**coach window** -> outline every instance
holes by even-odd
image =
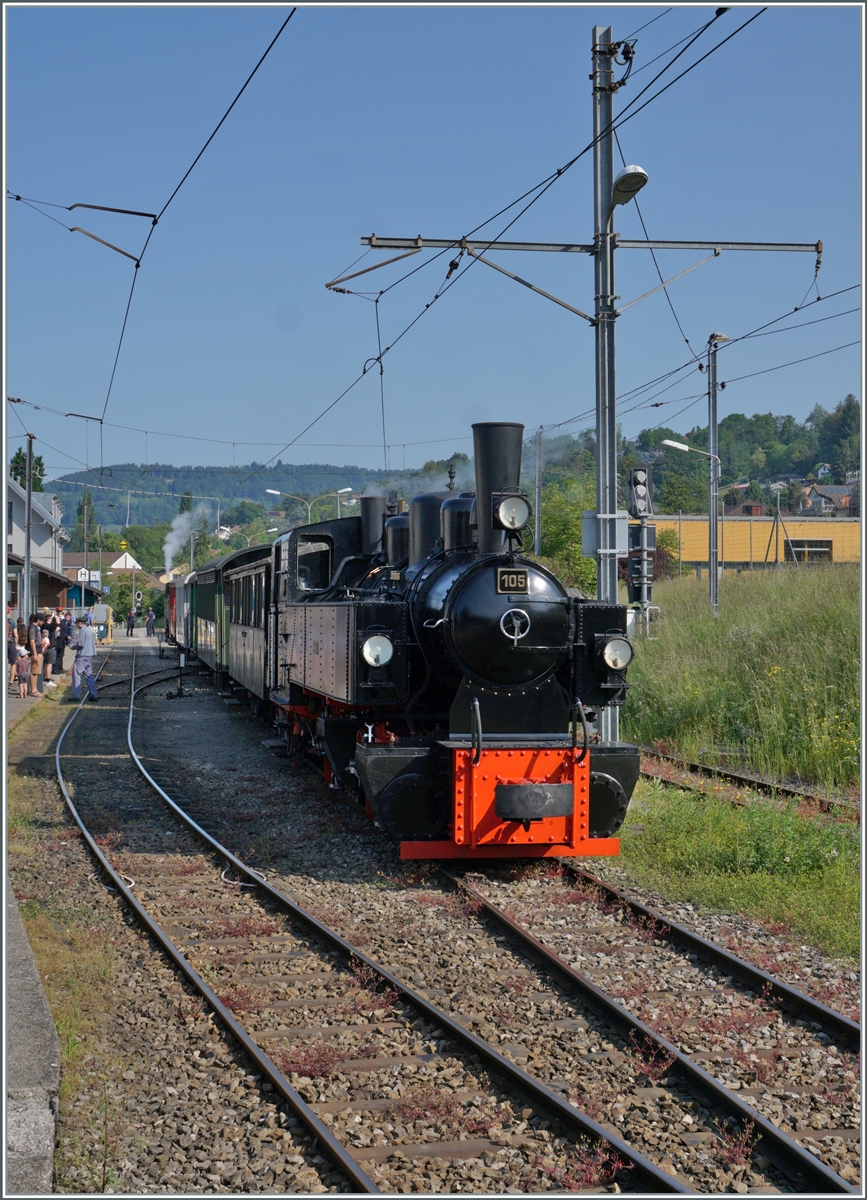
[[[326,589],[331,579],[332,547],[331,540],[315,536],[299,535],[297,543],[297,558],[296,577],[297,587],[301,590],[321,590]]]

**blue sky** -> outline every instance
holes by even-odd
[[[226,465],[269,459],[351,383],[377,349],[374,304],[363,298],[330,294],[323,286],[362,253],[361,235],[452,237],[472,229],[578,153],[591,139],[590,49],[593,24],[612,24],[616,38],[639,31],[632,77],[614,100],[618,114],[672,55],[646,65],[713,16],[714,6],[536,6],[301,7],[153,233],[141,265],[103,429],[102,460]],[[798,5],[772,7],[621,129],[622,153],[650,174],[638,201],[651,238],[824,242],[821,296],[859,284],[862,273],[862,6]],[[159,212],[290,10],[286,6],[6,7],[6,185],[15,194],[64,205],[83,202]],[[594,331],[582,320],[477,263],[384,358],[386,429],[393,469],[469,448],[470,422],[502,418],[534,427],[593,411]],[[130,260],[14,201],[6,201],[6,394],[65,412],[102,413],[134,268]],[[861,392],[860,313],[860,289],[827,299],[781,325],[831,316],[835,319],[738,343],[720,357],[721,418],[730,412],[807,413]],[[731,252],[692,272],[668,290],[683,331],[698,354],[716,329],[736,338],[814,297],[812,254]],[[627,435],[661,421],[682,431],[707,422],[703,375],[686,370],[656,409],[651,393],[627,393],[692,358],[662,292],[626,311],[616,325],[619,411]],[[375,369],[281,458],[285,461],[383,464],[379,376]],[[592,154],[585,154],[507,234],[513,240],[592,241]],[[101,461],[97,426],[16,405],[53,474]],[[489,257],[587,312],[593,309],[593,265],[590,256],[494,253]],[[385,294],[379,305],[383,344],[388,345],[441,287],[445,258]],[[150,225],[142,218],[46,207],[45,212],[138,254]],[[648,252],[622,249],[616,254],[617,290],[624,304],[660,282]],[[663,78],[653,92],[760,9],[732,7]],[[702,251],[669,251],[657,255],[665,279],[704,257]],[[382,289],[429,255],[366,275],[356,286]],[[635,204],[617,209],[615,227],[624,238],[643,237]],[[854,342],[860,343],[782,370],[735,379]],[[21,424],[10,414],[11,449],[20,444]],[[570,433],[593,425],[590,417],[564,427]]]

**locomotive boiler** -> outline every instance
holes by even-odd
[[[402,859],[611,855],[620,851],[617,837],[639,772],[638,749],[628,744],[600,742],[591,729],[601,707],[623,704],[627,691],[626,670],[632,655],[624,606],[597,603],[565,588],[551,571],[522,554],[521,535],[531,520],[531,507],[519,484],[524,426],[511,423],[474,424],[475,493],[433,492],[413,497],[407,513],[389,515],[384,498],[362,497],[360,516],[303,526],[278,539],[273,548],[268,677],[270,701],[284,713],[292,742],[321,753],[331,785],[354,788],[372,818],[398,842]]]

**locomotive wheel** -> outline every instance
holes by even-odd
[[[377,818],[391,837],[397,841],[424,840],[438,839],[446,836],[448,819],[445,805],[432,780],[422,774],[402,774],[393,779],[382,791],[376,801],[375,808]]]
[[[628,801],[625,790],[617,779],[605,773],[590,771],[590,810],[589,831],[591,837],[610,837],[620,828],[626,816]]]

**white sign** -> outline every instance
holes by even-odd
[[[90,577],[90,573],[87,568],[82,567],[78,569],[77,576],[77,582],[89,582]]]
[[[99,571],[90,571],[89,578],[91,583],[95,583],[99,586],[101,577]]]

